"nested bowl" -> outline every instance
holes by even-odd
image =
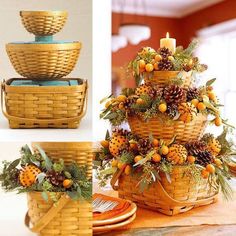
[[[52,43],[47,44],[41,43],[10,43],[6,45],[7,53],[12,64],[17,73],[19,73],[21,76],[33,79],[43,80],[58,79],[68,75],[72,71],[76,64],[80,53],[81,46],[81,42],[56,43]]]
[[[20,11],[20,15],[24,26],[28,32],[33,34],[37,36],[50,36],[55,34],[60,31],[63,27],[67,19],[68,13],[65,11]]]

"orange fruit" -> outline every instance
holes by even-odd
[[[202,178],[207,179],[209,176],[209,172],[205,169],[204,168],[201,172],[201,174]]]
[[[169,148],[165,145],[164,144],[161,148],[161,152],[163,155],[167,155],[169,151]]]
[[[128,164],[125,168],[125,173],[126,175],[130,175],[131,171],[131,166],[129,165]]]
[[[157,70],[159,69],[158,64],[159,63],[154,63],[154,69]]]
[[[125,164],[121,162],[118,162],[117,167],[119,168],[117,169],[121,169],[125,167]]]
[[[139,67],[140,69],[144,69],[146,65],[145,61],[142,59],[140,60],[139,60],[138,64],[139,62]]]
[[[70,188],[72,186],[73,182],[73,181],[69,179],[65,179],[63,182],[63,187],[68,188]]]
[[[137,155],[134,159],[135,163],[136,163],[142,159],[143,157],[141,155]]]
[[[215,125],[217,126],[221,126],[222,124],[222,119],[220,117],[216,117],[214,121]]]
[[[127,98],[125,95],[120,95],[118,96],[117,96],[116,100],[119,102],[125,102]]]
[[[161,155],[160,155],[156,153],[152,156],[152,160],[157,163],[161,161]]]
[[[130,148],[133,150],[137,150],[138,146],[137,147],[137,143],[130,143]]]
[[[201,111],[206,109],[206,107],[204,103],[203,102],[199,102],[197,106],[198,110],[200,110]]]
[[[153,139],[152,143],[154,147],[158,147],[159,143],[158,139]]]
[[[155,61],[158,62],[161,60],[162,60],[162,56],[158,54],[155,56]]]
[[[105,140],[103,140],[99,143],[105,148],[108,148],[109,146],[109,141]]]
[[[206,167],[206,170],[210,173],[215,173],[215,169],[214,165],[210,164],[209,163]]]
[[[118,161],[115,159],[113,159],[111,163],[112,167],[117,167],[118,165]]]
[[[167,110],[167,105],[165,103],[161,103],[158,107],[159,111],[163,113]]]
[[[214,92],[213,91],[209,91],[208,94],[209,99],[213,101],[216,101],[216,96]]]
[[[124,103],[122,102],[120,102],[118,106],[119,109],[123,109],[124,107]]]
[[[197,99],[192,99],[191,102],[195,107],[197,107],[199,102],[199,100]]]
[[[146,102],[142,99],[140,98],[139,97],[136,101],[137,104],[141,105],[145,103]]]
[[[216,165],[216,166],[220,167],[222,165],[222,161],[220,159],[216,158],[215,157],[214,162]]]
[[[149,64],[146,64],[145,69],[147,72],[152,72],[154,68],[154,67],[151,63],[147,63]]]
[[[196,158],[193,156],[188,156],[187,159],[189,163],[193,164],[195,162]]]

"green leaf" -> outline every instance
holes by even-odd
[[[21,158],[14,160],[8,167],[8,168],[6,169],[11,170],[17,167],[19,164],[21,160]]]
[[[47,192],[42,192],[41,195],[43,199],[47,202],[48,200],[48,196]]]
[[[145,164],[146,162],[150,160],[155,153],[157,151],[154,150],[150,152],[146,155],[146,157],[142,159],[132,166],[134,166],[134,167]]]
[[[80,199],[79,198],[82,196],[76,191],[68,191],[67,194],[71,199],[76,201]]]
[[[44,160],[45,162],[45,166],[47,170],[51,170],[52,168],[52,162],[48,157],[45,152],[39,145],[35,145],[35,146]]]
[[[100,100],[100,104],[101,104],[107,100],[108,99],[112,97],[113,95],[112,94]]]
[[[39,184],[41,184],[42,183],[46,176],[46,174],[44,173],[40,173],[38,174],[36,179],[37,179]]]
[[[71,179],[72,178],[71,174],[67,171],[65,171],[64,174],[66,177],[66,178]]]
[[[216,78],[214,78],[206,82],[206,85],[207,87],[213,84],[216,80]]]
[[[107,115],[103,118],[106,119],[113,119],[117,118],[117,114],[115,113],[111,113]]]
[[[106,132],[105,140],[109,140],[110,138],[110,134],[108,130]]]
[[[101,171],[100,173],[103,175],[109,175],[114,174],[117,170],[117,168],[115,167],[111,167],[106,169]]]

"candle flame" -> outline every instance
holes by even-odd
[[[169,38],[169,32],[166,33],[166,38]]]

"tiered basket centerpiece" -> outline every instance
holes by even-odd
[[[216,138],[209,134],[203,134],[208,123],[214,123],[217,127],[227,123],[220,116],[219,103],[212,86],[216,79],[210,80],[200,87],[196,87],[194,80],[196,74],[205,70],[207,66],[200,63],[198,58],[192,55],[197,45],[196,41],[191,42],[187,49],[180,47],[175,48],[175,39],[166,38],[161,40],[161,48],[157,51],[149,47],[143,48],[129,65],[137,83],[136,89],[123,89],[122,93],[116,97],[112,96],[106,99],[105,109],[101,112],[101,118],[109,120],[114,127],[120,125],[127,120],[132,132],[117,129],[111,136],[107,135],[106,140],[101,142],[102,147],[97,156],[99,177],[102,184],[108,178],[112,176],[111,184],[113,188],[119,192],[119,196],[136,202],[139,206],[162,212],[168,215],[173,215],[190,210],[195,207],[212,203],[216,201],[218,192],[222,190],[227,198],[232,194],[226,179],[230,177],[227,168],[227,160],[233,153],[233,145],[227,141],[226,136],[229,128],[224,128],[223,134]]]

